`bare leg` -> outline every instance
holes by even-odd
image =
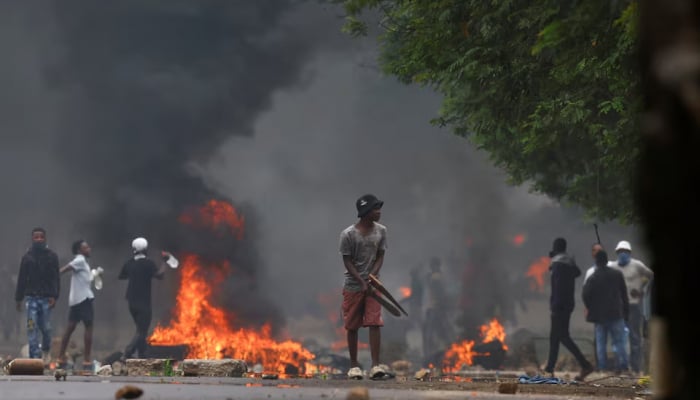
[[[350,359],[351,361],[351,367],[359,367],[359,364],[357,360],[358,346],[358,330],[347,330],[347,341]]]
[[[93,327],[91,323],[85,325],[84,338],[84,362],[86,363],[91,362],[91,349],[92,341]]]
[[[369,333],[370,349],[372,362],[372,366],[375,366],[379,364],[379,360],[380,346],[381,340],[380,327],[376,326],[369,326]]]
[[[65,355],[68,343],[72,334],[76,328],[77,322],[69,321],[65,332],[62,338],[61,345],[58,355],[58,361],[61,363],[65,363],[66,359]]]

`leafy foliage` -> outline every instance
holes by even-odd
[[[353,35],[367,35],[366,10],[379,15],[381,53],[379,62],[383,71],[398,78],[403,83],[429,86],[445,96],[439,115],[433,122],[451,128],[456,134],[469,137],[478,147],[487,151],[494,163],[506,171],[512,184],[530,184],[532,189],[565,202],[582,206],[591,218],[635,222],[631,196],[631,178],[638,153],[637,115],[641,107],[636,59],[637,0],[538,0],[331,0],[343,4],[347,15],[344,30]]]

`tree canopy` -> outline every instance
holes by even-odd
[[[636,221],[632,198],[632,174],[639,151],[638,115],[641,108],[640,85],[637,64],[637,1],[619,0],[332,0],[343,5],[347,15],[344,29],[352,35],[368,34],[368,20],[378,15],[380,53],[379,62],[383,72],[396,77],[403,83],[429,86],[443,95],[442,108],[433,123],[451,128],[455,134],[464,136],[489,154],[492,161],[506,172],[511,184],[528,184],[535,191],[583,208],[588,216],[602,220]]]

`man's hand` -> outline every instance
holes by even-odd
[[[368,291],[369,287],[368,283],[364,280],[361,280],[361,291],[366,293]]]
[[[18,312],[21,311],[22,311],[22,301],[17,301],[16,304],[16,308]]]
[[[51,297],[51,298],[48,299],[48,302],[49,308],[53,308],[54,307],[56,303],[56,299]]]

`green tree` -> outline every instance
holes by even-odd
[[[637,1],[619,0],[331,0],[343,5],[347,15],[344,30],[353,35],[368,34],[368,19],[378,16],[381,70],[405,83],[430,86],[444,96],[440,114],[432,123],[450,127],[456,134],[465,136],[488,153],[495,164],[507,172],[511,184],[529,184],[531,189],[567,203],[581,206],[589,216],[602,220],[635,221],[631,192],[631,179],[640,144],[637,117],[641,108],[637,62]]]

